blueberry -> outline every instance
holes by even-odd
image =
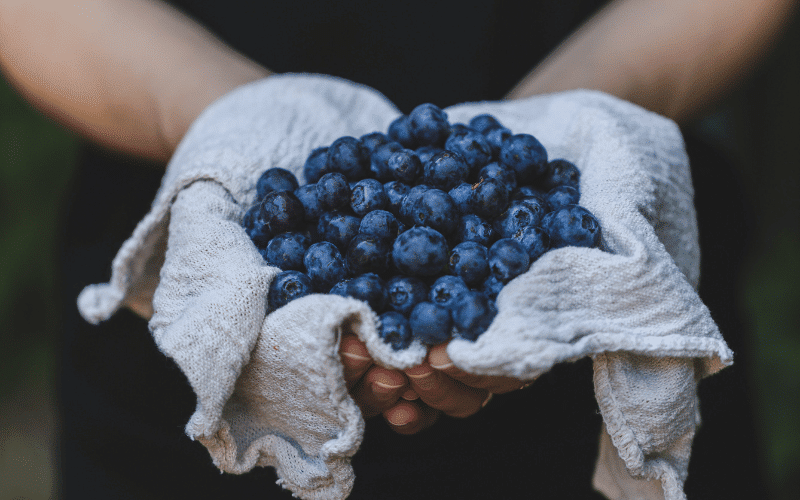
[[[528,254],[531,264],[542,255],[550,248],[550,239],[548,234],[541,226],[529,226],[522,229],[513,235],[513,239],[517,240],[521,244]]]
[[[389,159],[388,164],[388,168],[394,178],[395,179],[408,184],[413,184],[422,172],[422,163],[420,159],[413,150],[406,149],[394,152]]]
[[[492,150],[492,155],[495,157],[499,157],[503,142],[513,135],[511,131],[504,127],[498,127],[483,132]]]
[[[489,219],[493,219],[497,217],[506,210],[508,205],[510,190],[501,182],[495,179],[487,178],[489,179],[480,179],[477,183],[472,186],[472,212],[482,217]]]
[[[546,193],[534,187],[529,185],[519,187],[513,191],[511,199],[514,200],[520,199],[532,196],[537,196],[541,198],[546,199]]]
[[[304,271],[303,257],[310,244],[310,240],[306,235],[296,232],[287,232],[279,234],[270,240],[266,247],[265,260],[270,264],[284,270],[291,270]]]
[[[388,296],[385,283],[380,277],[372,273],[368,273],[357,276],[348,282],[347,286],[347,295],[368,303],[371,308],[377,313],[381,313],[385,310],[388,300]]]
[[[601,228],[599,222],[594,215],[585,208],[575,205],[570,205],[559,209],[548,214],[545,229],[550,237],[551,248],[561,248],[567,246],[590,247],[599,247],[601,237]]]
[[[259,203],[250,208],[246,213],[244,217],[243,224],[245,230],[248,236],[259,249],[264,249],[273,235],[269,230],[264,221],[259,219],[259,215],[261,208],[261,204]]]
[[[329,242],[320,242],[312,245],[308,248],[304,256],[303,261],[306,272],[311,280],[315,290],[322,292],[329,290],[333,285],[342,281],[347,275],[347,271],[344,259],[336,246]]]
[[[448,309],[452,309],[453,305],[466,293],[470,291],[467,285],[459,276],[446,275],[437,279],[431,287],[429,294],[429,301]]]
[[[490,275],[485,281],[481,289],[481,293],[487,296],[490,300],[495,301],[498,295],[504,286],[504,283],[496,278],[494,275]]]
[[[366,148],[370,155],[379,147],[389,142],[390,142],[389,138],[384,134],[380,132],[371,132],[373,133],[366,134],[360,137],[359,139],[363,147]]]
[[[530,196],[522,197],[512,202],[512,205],[519,204],[523,205],[529,208],[534,215],[532,224],[539,225],[545,214],[551,211],[549,203],[545,201],[545,197],[533,195],[535,196]]]
[[[510,238],[503,238],[494,243],[489,250],[489,263],[492,274],[500,281],[506,283],[527,270],[529,265],[529,257],[526,251],[518,241]]]
[[[450,125],[450,133],[448,138],[453,136],[462,135],[466,133],[472,131],[476,130],[465,124],[461,123],[455,123]]]
[[[414,149],[416,146],[416,140],[411,129],[411,123],[408,115],[402,115],[390,123],[388,130],[388,136],[390,139],[399,143],[405,148]]]
[[[429,103],[418,105],[409,115],[410,129],[417,145],[442,145],[450,132],[450,125],[447,118],[447,114],[437,106]]]
[[[475,242],[469,241],[460,243],[454,247],[450,253],[449,263],[450,271],[455,275],[461,278],[467,285],[474,286],[484,281],[490,273],[488,258],[488,251],[487,247]]]
[[[358,181],[352,189],[350,200],[350,206],[357,215],[362,216],[374,210],[382,210],[388,205],[388,198],[383,189],[383,185],[376,179],[367,178]]]
[[[430,189],[423,192],[411,211],[412,218],[414,225],[426,226],[436,230],[444,235],[449,235],[456,229],[459,219],[459,213],[453,200],[447,193],[439,189]]]
[[[503,184],[510,193],[517,188],[517,183],[515,173],[508,168],[496,162],[493,162],[488,164],[479,171],[479,178],[486,179],[494,179]]]
[[[465,160],[468,166],[470,172],[475,171],[490,162],[492,155],[492,151],[491,147],[484,136],[478,132],[468,130],[465,134],[451,135],[447,140],[445,144],[445,150],[455,152],[461,155]]]
[[[433,156],[428,162],[424,164],[423,172],[424,184],[444,190],[449,190],[467,180],[470,170],[469,166],[463,156],[458,153],[446,150]]]
[[[269,193],[275,191],[289,191],[294,192],[299,186],[297,179],[293,173],[283,168],[274,167],[267,170],[259,177],[256,185],[257,195],[257,199],[262,200]]]
[[[347,292],[347,288],[351,280],[352,279],[345,279],[340,281],[333,286],[328,293],[332,295],[337,295],[345,297],[348,296]]]
[[[470,241],[478,243],[488,248],[497,238],[496,234],[491,224],[477,215],[471,214],[462,216],[455,234],[455,239],[460,242],[466,242]]]
[[[271,309],[275,310],[298,298],[305,296],[312,293],[312,284],[310,278],[302,272],[290,270],[277,274],[270,284],[268,291],[268,303]]]
[[[413,212],[416,205],[424,193],[431,188],[423,183],[410,189],[408,193],[403,199],[400,205],[399,215],[398,219],[402,222],[408,225],[414,225]]]
[[[358,233],[361,219],[351,215],[337,212],[331,213],[326,212],[320,218],[318,229],[318,234],[321,239],[333,243],[342,252],[346,251],[351,241]]]
[[[328,173],[327,166],[327,155],[328,147],[321,147],[313,150],[307,158],[303,168],[303,174],[307,183],[316,183],[324,174]]]
[[[347,267],[351,275],[367,273],[384,273],[388,270],[390,261],[390,244],[380,239],[368,234],[357,234],[350,242],[346,254]]]
[[[577,167],[570,161],[563,159],[554,159],[548,163],[546,174],[541,180],[542,188],[548,191],[558,186],[564,185],[579,189],[580,173]]]
[[[457,335],[462,338],[472,341],[474,341],[490,326],[497,313],[497,308],[493,300],[489,299],[484,293],[470,291],[463,295],[456,303],[452,309],[452,316]]]
[[[380,146],[370,155],[370,170],[375,178],[382,182],[386,182],[395,178],[392,173],[389,167],[389,161],[393,154],[399,151],[403,151],[404,147],[399,143],[395,141],[391,141]]]
[[[390,311],[380,315],[380,320],[381,324],[378,332],[380,337],[396,351],[408,348],[412,341],[412,337],[411,328],[407,318],[398,312]]]
[[[428,161],[436,154],[443,151],[443,148],[427,145],[429,146],[422,146],[416,149],[415,151],[420,160],[423,165]]]
[[[563,185],[565,186],[558,186],[554,188],[547,193],[547,200],[553,211],[568,205],[577,205],[579,201],[580,197],[578,190],[570,186]]]
[[[500,127],[503,127],[497,119],[497,118],[490,114],[481,114],[472,118],[469,122],[469,127],[479,132],[480,133],[485,134],[488,130]]]
[[[395,266],[401,273],[414,276],[433,276],[442,272],[447,264],[449,255],[447,242],[443,235],[437,231],[426,227],[416,227],[406,231],[398,236],[394,243],[392,254]]]
[[[427,300],[429,291],[427,286],[418,278],[407,276],[396,276],[391,278],[387,284],[388,295],[389,301],[388,306],[395,311],[403,314],[408,315],[418,303]]]
[[[316,188],[316,184],[306,184],[296,189],[294,193],[303,206],[304,210],[304,220],[307,222],[313,222],[317,221],[324,210],[317,194]]]
[[[256,219],[264,224],[268,233],[277,234],[284,232],[292,231],[301,227],[305,216],[303,205],[293,193],[288,191],[273,191],[266,195],[260,206],[260,210]]]
[[[518,182],[522,184],[530,184],[543,173],[545,172],[547,164],[547,153],[543,145],[533,136],[529,134],[518,134],[510,137],[503,142],[500,153],[500,159],[503,164],[514,171]]]
[[[457,209],[461,214],[469,214],[472,210],[473,198],[473,192],[472,185],[468,183],[462,183],[455,187],[448,192],[449,196],[453,199]]]
[[[348,206],[350,202],[351,190],[346,178],[342,173],[336,172],[324,174],[316,184],[316,192],[320,203],[325,210],[336,210]]]
[[[383,210],[375,210],[365,215],[361,221],[359,228],[359,233],[369,235],[388,244],[392,243],[399,233],[398,231],[399,227],[396,218],[390,212]]]
[[[384,184],[384,191],[387,195],[388,201],[387,210],[396,216],[399,216],[402,202],[411,189],[411,187],[398,181],[391,181]]]
[[[359,180],[367,176],[369,171],[369,152],[361,143],[358,139],[350,136],[344,136],[335,140],[328,148],[326,168],[331,172],[338,172],[343,174],[350,180]]]
[[[510,238],[518,231],[526,227],[533,225],[540,225],[544,213],[523,203],[518,200],[509,205],[508,209],[495,220],[494,228],[501,238]]]
[[[413,337],[426,345],[434,345],[441,344],[450,339],[453,325],[450,312],[445,308],[430,302],[421,302],[415,306],[410,315],[409,322]]]

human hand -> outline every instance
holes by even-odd
[[[340,344],[346,384],[352,396],[361,409],[365,419],[381,414],[394,431],[406,435],[415,434],[433,425],[442,413],[457,418],[465,418],[474,414],[487,404],[493,394],[507,393],[528,386],[525,381],[509,377],[472,375],[455,367],[446,352],[447,344],[438,345],[431,348],[425,361],[419,365],[402,371],[388,369],[375,365],[364,344],[354,334],[345,334]]]

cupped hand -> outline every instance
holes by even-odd
[[[386,369],[375,364],[363,343],[354,334],[345,334],[342,339],[340,347],[346,384],[352,396],[366,418],[381,414],[395,432],[408,435],[417,433],[431,426],[442,413],[453,417],[464,418],[474,414],[487,404],[493,394],[507,393],[527,386],[527,382],[510,377],[492,376],[480,376],[467,373],[454,366],[446,352],[447,344],[432,347],[425,361],[419,365],[404,371]]]

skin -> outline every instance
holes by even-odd
[[[71,130],[110,148],[166,163],[194,119],[210,103],[240,85],[269,76],[271,72],[227,47],[201,26],[170,7],[154,0],[0,0],[0,67],[5,77],[37,109]],[[508,99],[578,88],[597,89],[645,107],[682,123],[690,120],[730,93],[752,70],[775,43],[794,11],[796,2],[789,0],[616,0],[590,19],[510,91]],[[367,417],[381,415],[398,434],[414,434],[431,426],[441,414],[462,418],[478,412],[492,395],[520,389],[527,381],[501,377],[483,377],[467,374],[451,364],[444,345],[431,348],[425,363],[403,372],[379,367],[372,361],[363,343],[352,335],[344,336],[340,348],[348,389]]]

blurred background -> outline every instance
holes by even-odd
[[[729,270],[736,280],[731,283],[747,333],[746,342],[737,349],[751,361],[746,380],[753,398],[758,436],[758,456],[731,457],[762,468],[775,499],[797,499],[798,480],[794,473],[800,470],[800,173],[800,29],[796,20],[776,50],[760,64],[758,71],[731,96],[708,115],[685,128],[687,132],[722,152],[733,166],[730,180],[743,187],[742,195],[749,214],[750,236],[740,242],[744,258],[739,268]],[[37,113],[0,78],[0,500],[56,498],[57,490],[58,417],[53,396],[58,325],[58,288],[55,260],[60,233],[59,225],[79,149],[78,138]]]

